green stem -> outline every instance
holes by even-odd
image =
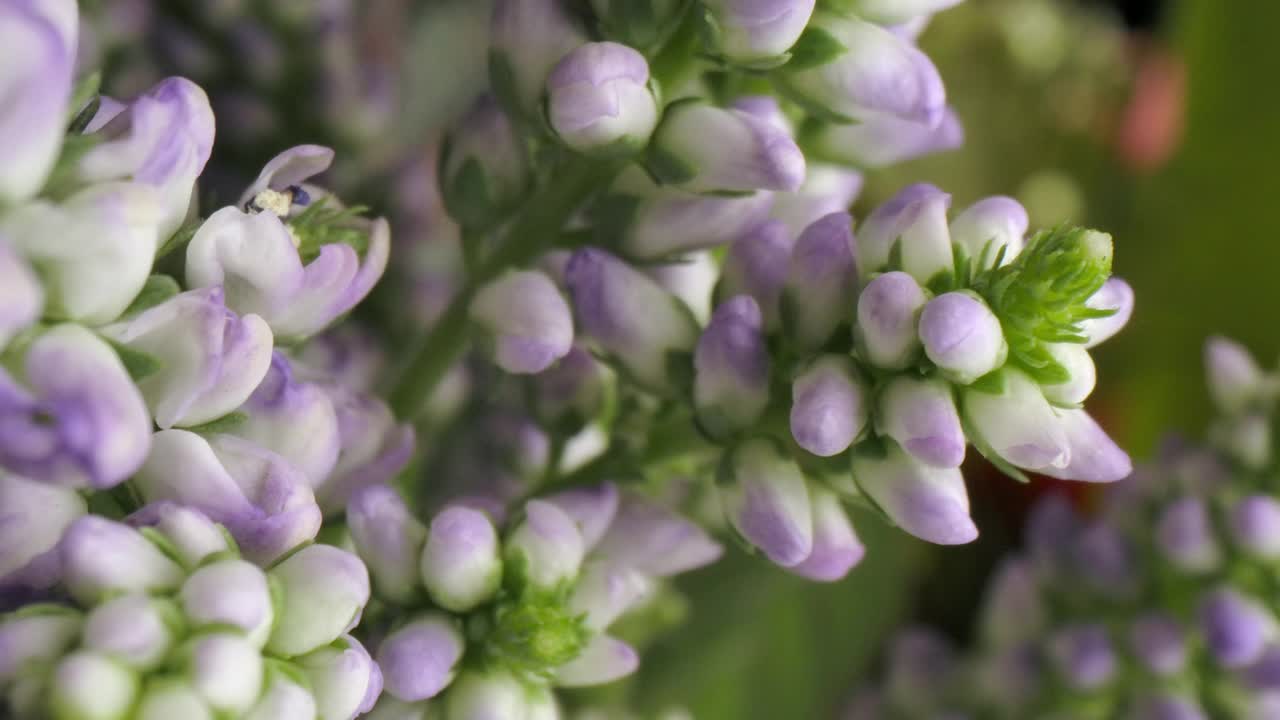
[[[697,56],[701,40],[701,20],[698,3],[689,2],[678,27],[650,63],[650,75],[658,84],[661,89],[662,101],[669,102],[672,98],[671,91],[680,86],[687,75],[696,64],[690,61]]]

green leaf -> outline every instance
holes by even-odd
[[[204,424],[186,428],[189,431],[204,435],[212,435],[230,432],[236,429],[248,419],[248,415],[239,411],[234,411],[221,417]]]
[[[181,292],[181,288],[175,279],[168,275],[156,274],[149,277],[138,295],[124,312],[123,317],[133,316],[158,305],[175,296]]]
[[[177,229],[161,246],[157,252],[156,257],[157,261],[173,252],[186,246],[203,224],[203,220],[198,219],[188,222]]]
[[[70,133],[80,133],[96,112],[98,104],[98,97],[101,85],[101,72],[95,71],[78,80],[73,90],[68,107],[71,114],[69,119]],[[83,117],[83,123],[76,127]]]
[[[132,379],[137,382],[163,369],[164,365],[163,361],[157,357],[148,353],[134,349],[130,346],[107,339],[107,341],[115,351]]]
[[[317,257],[324,246],[332,244],[345,244],[351,246],[361,257],[368,248],[368,231],[362,227],[355,226],[354,222],[360,220],[367,207],[358,205],[344,208],[330,206],[326,197],[314,201],[299,214],[289,219],[288,223],[298,241],[299,256],[305,264]]]
[[[828,31],[811,25],[804,32],[790,51],[790,58],[782,68],[782,72],[800,71],[828,64],[841,55],[848,52],[848,47]]]
[[[645,158],[645,168],[658,184],[667,185],[677,185],[685,183],[696,177],[697,168],[680,157],[664,149],[657,143],[652,143],[649,148]]]

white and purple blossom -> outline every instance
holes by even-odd
[[[862,290],[856,306],[855,341],[862,357],[873,366],[888,369],[901,369],[909,365],[920,353],[921,345],[917,330],[919,316],[928,299],[920,284],[911,276],[901,271],[891,271],[875,277]]]
[[[497,592],[502,579],[503,568],[497,532],[490,520],[481,511],[455,505],[442,511],[432,519],[419,566],[423,583],[433,601],[438,605],[453,612],[462,613],[492,598]],[[535,535],[545,526],[543,507],[526,509],[531,515],[530,528]],[[539,572],[540,567],[530,567],[530,571]],[[537,551],[531,551],[530,557],[537,555]]]
[[[964,129],[955,110],[949,106],[942,111],[941,120],[935,120],[932,115],[908,119],[889,114],[874,114],[861,122],[845,123],[818,123],[805,129],[803,135],[807,148],[818,157],[827,161],[865,170],[881,169],[917,158],[959,148],[964,144]]]
[[[265,374],[247,399],[236,410],[243,418],[240,422],[227,426],[227,432],[276,453],[305,475],[308,483],[313,489],[321,487],[336,466],[342,447],[337,413],[329,393],[322,385],[304,380],[287,356],[279,350],[271,354]]]
[[[926,304],[919,318],[919,334],[926,356],[951,380],[959,384],[969,384],[1002,366],[1007,358],[1008,346],[999,320],[983,300],[973,294],[957,291],[939,295]]]
[[[926,541],[944,545],[968,543],[977,538],[978,531],[969,514],[969,500],[963,477],[958,468],[940,468],[920,463],[890,441],[885,448],[883,458],[871,453],[855,454],[853,461],[853,476],[858,486],[904,530]]]
[[[708,16],[713,25],[713,50],[732,62],[747,64],[777,62],[799,39],[814,9],[815,0],[711,0],[707,5]]]
[[[755,300],[748,295],[739,295],[724,302],[715,310],[697,345],[694,357],[694,403],[701,426],[710,434],[721,438],[751,426],[758,420],[768,402],[770,362],[765,342],[762,313]]]
[[[44,289],[29,264],[0,236],[0,352],[6,347],[12,338],[35,323],[40,317],[44,303]]]
[[[751,439],[736,446],[726,458],[719,493],[726,517],[738,533],[749,543],[763,552],[769,560],[782,567],[794,567],[809,557],[813,548],[813,525],[811,504],[806,479],[797,465],[779,452],[769,440]]]
[[[922,284],[927,284],[939,273],[951,270],[954,261],[947,218],[951,197],[933,185],[916,183],[905,188],[888,201],[879,206],[863,223],[858,234],[857,257],[860,272],[869,273],[886,269],[896,250],[902,265],[888,269],[905,271]]]
[[[440,614],[425,614],[414,619],[385,638],[380,645],[377,655],[377,663],[381,670],[386,691],[397,699],[408,702],[433,698],[452,682],[465,647],[463,635],[452,619]]]
[[[780,304],[790,265],[795,238],[788,233],[785,224],[770,219],[758,225],[733,240],[725,257],[719,283],[716,288],[715,297],[720,300],[738,295],[748,295],[755,299],[763,315],[765,328],[770,331],[778,327],[781,320]]]
[[[852,230],[853,217],[844,212],[837,212],[819,218],[803,230],[792,247],[790,267],[782,296],[780,309],[789,334],[803,349],[821,348],[840,327],[851,320],[858,290],[858,278],[855,260],[855,240]]]
[[[573,343],[573,321],[571,309],[555,284],[544,273],[533,271],[510,271],[480,289],[470,305],[471,317],[495,336],[495,363],[509,372],[520,374],[536,374],[545,370],[568,353]]]
[[[792,387],[792,404],[789,419],[791,433],[797,444],[809,452],[822,457],[829,457],[845,451],[862,435],[869,419],[869,391],[848,358],[837,355],[825,355],[818,358],[794,380]]]
[[[693,192],[749,192],[758,190],[795,191],[804,183],[805,161],[803,154],[786,131],[768,120],[743,110],[718,108],[697,100],[669,105],[650,144],[651,170],[660,181]]]
[[[567,146],[580,152],[617,154],[633,152],[642,148],[657,125],[659,109],[649,85],[649,68],[644,56],[628,46],[612,42],[585,43],[567,53],[558,63],[547,78],[547,113],[550,126]]]
[[[497,0],[494,4],[490,27],[490,74],[501,79],[493,83],[496,88],[509,84],[512,97],[502,100],[516,104],[514,109],[530,117],[534,116],[552,70],[568,52],[588,42],[585,33],[574,21],[560,0]]]

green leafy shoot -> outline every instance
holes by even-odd
[[[287,221],[297,238],[299,253],[304,263],[309,262],[319,255],[321,248],[326,245],[338,243],[352,246],[360,256],[366,251],[368,243],[368,231],[356,223],[368,210],[367,206],[359,205],[343,208],[329,206],[327,198],[319,198],[306,207],[304,211]]]

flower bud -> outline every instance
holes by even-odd
[[[89,186],[56,205],[41,199],[16,208],[0,219],[0,232],[38,270],[45,287],[45,315],[98,326],[117,319],[142,289],[150,272],[160,237],[161,205],[155,189],[138,183],[114,182]]]
[[[963,477],[957,468],[935,468],[919,462],[909,456],[893,443],[887,443],[884,456],[878,457],[870,453],[855,454],[852,466],[853,475],[859,487],[904,530],[926,541],[944,545],[965,544],[977,538],[978,531],[969,514],[969,503]]]
[[[355,491],[347,508],[347,524],[354,544],[361,558],[368,567],[376,594],[397,603],[409,602],[419,591],[421,580],[419,565],[428,530],[416,519],[395,490],[379,483]]]
[[[144,594],[132,593],[118,596],[96,607],[87,615],[81,643],[84,647],[102,654],[139,671],[154,669],[163,662],[174,644],[178,630],[175,626],[179,609],[166,599],[157,599]]]
[[[983,596],[980,613],[981,638],[995,647],[1008,648],[1035,638],[1044,630],[1047,622],[1047,608],[1041,597],[1035,570],[1031,562],[1019,557],[1010,557],[1001,561],[988,584]]]
[[[383,689],[383,677],[378,666],[359,642],[348,634],[334,642],[293,660],[309,680],[318,710],[318,720],[346,720],[370,711]]]
[[[1144,615],[1135,620],[1130,629],[1129,640],[1132,651],[1148,671],[1161,676],[1170,676],[1182,671],[1188,660],[1188,649],[1186,639],[1186,630],[1174,619],[1162,613],[1155,612]]]
[[[822,347],[841,325],[848,322],[857,297],[858,282],[854,256],[855,241],[852,231],[852,217],[844,212],[837,212],[823,217],[811,224],[799,235],[791,254],[791,262],[780,307],[785,327],[804,349],[812,350]]]
[[[1117,670],[1117,659],[1106,628],[1102,625],[1082,624],[1067,627],[1054,634],[1050,641],[1050,654],[1068,686],[1079,691],[1096,690],[1112,680]]]
[[[1223,559],[1217,543],[1208,508],[1203,499],[1191,495],[1180,499],[1165,507],[1160,515],[1155,528],[1155,542],[1165,559],[1181,570],[1195,574],[1202,574],[1211,572],[1219,567]]]
[[[763,333],[763,319],[758,305],[749,295],[739,295],[726,301],[717,308],[697,344],[695,355],[694,403],[700,426],[714,437],[726,437],[753,425],[759,418],[768,402],[770,362]]]
[[[146,458],[151,439],[150,417],[143,400],[121,361],[109,346],[82,326],[60,325],[42,334],[27,349],[23,362],[27,388],[18,385],[0,369],[0,466],[28,478],[70,487],[111,488],[135,472]]]
[[[1273,384],[1246,349],[1240,344],[1225,338],[1214,336],[1207,341],[1204,352],[1207,380],[1211,397],[1222,412],[1231,415],[1240,414],[1266,396]]]
[[[797,191],[790,193],[774,193],[770,217],[783,222],[791,235],[798,236],[811,224],[833,213],[846,212],[859,195],[863,185],[863,177],[860,173],[835,165],[808,162],[805,182]]]
[[[660,182],[695,192],[745,192],[757,190],[775,190],[793,192],[799,189],[805,178],[805,162],[803,154],[786,132],[767,120],[740,109],[725,109],[690,100],[669,105],[649,147],[649,168]]]
[[[1010,263],[1022,250],[1029,223],[1027,212],[1015,199],[1004,196],[991,196],[978,201],[961,212],[950,223],[950,233],[952,241],[962,246],[973,261],[975,270],[988,269],[994,265],[997,257],[1001,257],[1001,265]]]
[[[713,51],[730,62],[748,66],[758,65],[767,67],[785,61],[787,52],[800,37],[814,10],[814,0],[771,0],[763,3],[750,0],[711,0],[706,3],[707,17],[712,29]]]
[[[881,27],[854,16],[844,16],[828,11],[815,12],[806,32],[820,38],[815,44],[829,48],[830,57],[793,67],[782,67],[778,79],[789,96],[825,116],[843,122],[867,122],[883,116],[935,126],[940,122],[945,106],[945,93],[940,76],[929,58],[910,42]]]
[[[6,4],[0,11],[0,35],[6,47],[6,63],[0,74],[0,106],[9,109],[0,122],[0,207],[16,204],[33,196],[40,190],[55,164],[64,136],[76,65],[77,8],[72,0],[53,0],[35,5]]]
[[[532,500],[525,504],[525,519],[516,528],[506,543],[506,561],[514,568],[521,568],[528,583],[536,588],[551,589],[572,580],[577,576],[584,554],[583,538],[571,517],[549,501]]]
[[[497,0],[494,4],[490,27],[489,73],[492,87],[502,95],[501,99],[514,112],[526,118],[534,118],[550,72],[568,52],[587,42],[582,29],[573,21],[561,0]]]
[[[813,543],[813,528],[810,499],[806,480],[799,467],[791,460],[783,456],[770,440],[757,438],[743,442],[728,452],[722,461],[719,484],[721,502],[728,520],[745,540],[763,552],[774,563],[783,567],[792,567],[802,562],[811,554]]]
[[[204,626],[234,627],[242,631],[258,647],[265,643],[271,631],[274,615],[271,595],[265,574],[256,566],[242,560],[228,559],[201,567],[188,577],[178,595],[186,618],[197,628]]]
[[[969,384],[1003,365],[1007,357],[1008,349],[1000,321],[986,304],[975,294],[959,291],[942,294],[927,303],[921,314],[919,324],[919,335],[926,354],[949,380],[961,384]]]
[[[53,612],[9,615],[0,622],[0,687],[8,687],[21,674],[34,667],[40,667],[61,657],[79,638],[83,621],[78,612],[67,609],[61,609]]]
[[[858,538],[847,514],[835,494],[824,489],[811,489],[813,528],[813,550],[806,559],[788,570],[808,579],[823,582],[835,582],[845,577],[851,568],[857,565],[865,554],[865,548]]]
[[[532,271],[510,271],[480,289],[472,301],[470,310],[472,318],[495,336],[495,362],[505,371],[520,374],[535,374],[544,371],[569,352],[573,341],[573,322],[571,309],[553,282],[543,273]]]
[[[954,108],[947,106],[942,110],[940,119],[932,115],[913,118],[904,118],[889,114],[873,114],[863,121],[854,123],[826,123],[813,121],[802,128],[802,136],[806,149],[819,159],[865,170],[880,169],[929,155],[959,148],[964,143],[964,129]]]
[[[390,482],[410,460],[415,446],[415,434],[412,425],[398,423],[385,402],[373,396],[357,392],[344,385],[332,382],[320,382],[333,405],[337,417],[340,449],[337,463],[328,477],[316,490],[316,500],[325,513],[335,513],[345,508],[353,492],[361,487]]]
[[[1066,468],[1071,460],[1071,449],[1064,429],[1036,383],[1020,370],[1008,366],[1000,371],[991,387],[963,389],[962,402],[965,417],[983,444],[1001,458],[1013,465],[1035,471]]]
[[[135,529],[94,515],[86,515],[79,518],[68,527],[58,547],[62,565],[64,582],[73,597],[85,604],[91,604],[115,593],[132,591],[145,592],[165,592],[177,589],[184,576],[183,570]]]
[[[966,440],[950,385],[941,379],[919,379],[904,375],[892,379],[882,390],[880,396],[880,415],[881,430],[896,442],[917,461],[936,468],[959,468],[965,456]]]
[[[802,448],[820,457],[829,457],[845,451],[863,434],[868,421],[868,390],[858,376],[855,367],[848,358],[840,355],[822,355],[794,380],[792,387],[792,406],[790,414],[790,427],[793,438]]]
[[[465,647],[465,641],[460,631],[447,616],[436,614],[424,614],[397,630],[384,639],[378,649],[377,662],[383,675],[385,690],[398,699],[408,702],[428,699],[437,695],[452,682]]]
[[[553,504],[573,519],[582,535],[585,549],[592,549],[610,528],[618,510],[619,502],[619,493],[615,485],[607,481],[596,486],[586,487],[563,491],[542,499]]]
[[[238,411],[245,416],[243,421],[228,429],[229,433],[276,453],[305,475],[308,485],[314,488],[321,486],[335,468],[341,448],[337,414],[329,395],[321,385],[298,378],[295,367],[283,352],[277,351],[272,354],[264,377]]]
[[[48,691],[54,717],[81,720],[125,720],[139,692],[139,679],[132,671],[100,654],[80,650],[63,658],[53,672]]]
[[[259,316],[247,315],[241,319],[225,307],[222,287],[213,287],[180,294],[123,322],[104,328],[103,333],[116,342],[157,358],[161,365],[159,370],[141,379],[137,383],[160,428],[198,425],[220,418],[243,404],[262,380],[271,362],[273,342],[271,330]]]
[[[900,269],[911,275],[921,284],[928,284],[937,274],[952,271],[954,260],[946,214],[950,204],[950,196],[930,184],[915,184],[905,188],[892,198],[878,207],[865,221],[859,231],[857,249],[858,266],[863,275],[884,269],[894,256],[895,245],[902,260]]]
[[[529,163],[524,146],[517,136],[510,120],[492,97],[487,95],[481,97],[459,120],[449,135],[441,159],[441,191],[450,216],[462,226],[480,229],[491,227],[505,219],[517,206],[522,199],[531,177]]]
[[[188,505],[203,512],[226,527],[236,539],[247,558],[266,565],[304,542],[314,538],[321,522],[320,512],[305,476],[277,455],[231,435],[216,435],[209,439],[185,430],[164,430],[154,435],[152,452],[134,479],[134,485],[147,502],[170,501]],[[173,468],[184,468],[183,472],[175,473]]]
[[[0,236],[0,350],[4,349],[10,340],[21,331],[31,326],[40,318],[44,303],[44,290],[38,277],[26,262],[4,238]]]
[[[569,599],[569,610],[582,617],[585,627],[594,632],[603,631],[615,620],[652,591],[652,583],[644,574],[634,568],[615,564],[606,560],[592,560],[585,565]]]
[[[316,544],[302,548],[274,567],[269,573],[280,585],[282,597],[276,623],[267,645],[269,651],[286,656],[299,655],[333,641],[357,622],[369,597],[369,577],[365,567],[355,555],[335,547]]]
[[[1068,407],[1081,405],[1092,392],[1096,383],[1096,367],[1087,349],[1076,343],[1048,343],[1045,347],[1054,360],[1067,370],[1070,379],[1062,383],[1046,384],[1041,386],[1046,399],[1055,404]]]
[[[467,611],[491,599],[498,589],[502,579],[502,564],[499,554],[499,541],[493,525],[483,512],[462,506],[453,506],[442,511],[433,518],[420,563],[421,577],[433,601],[445,609],[460,613]]]
[[[588,153],[627,154],[643,149],[659,120],[657,104],[649,85],[649,69],[643,55],[628,46],[612,42],[585,43],[566,54],[550,73],[547,82],[547,114],[550,125],[564,144],[576,151]]]
[[[57,547],[66,529],[78,518],[87,512],[87,502],[74,490],[41,483],[0,472],[0,506],[3,510],[3,520],[0,524],[0,588],[13,583],[42,589],[56,583],[60,572]]]
[[[1042,467],[1036,471],[1050,477],[1088,482],[1113,482],[1129,477],[1133,471],[1132,461],[1128,454],[1116,444],[1086,411],[1079,409],[1054,409],[1058,424],[1066,439],[1069,461],[1063,467]]]
[[[905,272],[893,271],[879,276],[867,283],[859,297],[856,310],[855,338],[859,354],[874,366],[886,369],[901,369],[910,365],[917,356],[921,346],[917,330],[918,317],[927,300],[925,293],[916,280]]]
[[[270,674],[267,687],[260,698],[243,718],[243,720],[314,720],[317,716],[316,701],[311,692],[277,672]]]
[[[262,655],[254,644],[242,636],[228,633],[212,633],[195,637],[185,652],[187,678],[193,688],[216,713],[236,716],[247,711],[257,701],[262,687],[264,671]]]
[[[708,565],[719,558],[724,550],[702,527],[660,505],[633,494],[626,494],[622,500],[617,513],[607,532],[593,551],[595,555],[609,560],[619,566],[633,567],[647,575],[658,577],[667,577]]]
[[[895,25],[906,23],[916,18],[940,12],[958,4],[961,0],[834,0],[833,4],[878,24]]]
[[[132,101],[95,134],[101,140],[80,158],[75,170],[79,180],[89,183],[128,179],[156,188],[162,200],[162,214],[159,224],[159,236],[166,239],[177,230],[187,216],[196,182],[211,154],[214,137],[214,116],[206,93],[192,81],[180,77],[170,77],[165,79]]]
[[[1236,502],[1230,511],[1228,526],[1231,536],[1236,545],[1249,554],[1262,558],[1274,558],[1280,556],[1280,502],[1267,495],[1256,494],[1248,495]]]
[[[1068,545],[1070,552],[1070,568],[1077,578],[1101,595],[1114,598],[1130,598],[1138,584],[1138,568],[1134,549],[1130,541],[1118,529],[1103,521],[1095,521],[1080,529]]]
[[[1096,309],[1111,309],[1116,311],[1113,315],[1103,318],[1086,320],[1081,322],[1082,332],[1089,340],[1083,346],[1090,348],[1102,343],[1120,331],[1127,323],[1132,314],[1134,306],[1134,292],[1127,282],[1117,277],[1111,277],[1104,284],[1087,302],[1088,307]]]
[[[635,650],[629,645],[608,635],[597,635],[587,644],[576,658],[556,669],[555,682],[560,687],[581,687],[609,683],[633,673],[639,665],[639,657]]]
[[[170,720],[174,718],[183,718],[183,720],[214,720],[213,712],[201,696],[186,683],[179,680],[163,682],[149,682],[140,699],[134,716],[137,720]]]
[[[670,359],[674,354],[691,352],[697,340],[698,328],[686,307],[649,278],[604,251],[592,248],[585,248],[574,253],[566,270],[566,281],[581,331],[608,352],[642,384],[654,389],[668,389]]]
[[[525,691],[518,679],[502,670],[493,670],[483,673],[476,670],[468,670],[461,673],[451,685],[444,702],[445,717],[451,720],[496,720],[500,718],[523,718],[526,711]]]
[[[886,683],[889,697],[891,701],[909,711],[923,711],[938,701],[939,689],[945,687],[956,670],[957,662],[955,650],[947,640],[932,630],[918,628],[909,628],[894,638],[890,648]]]
[[[738,295],[748,295],[755,299],[763,315],[765,329],[772,333],[780,324],[780,299],[787,275],[795,240],[780,222],[771,220],[757,226],[733,241],[725,257],[720,280],[715,292],[717,303]]]
[[[1224,668],[1235,669],[1250,665],[1262,655],[1266,647],[1276,634],[1275,622],[1268,611],[1254,600],[1243,596],[1231,589],[1223,588],[1208,592],[1199,609],[1199,622],[1208,649],[1213,658]]]
[[[233,550],[227,532],[199,511],[173,502],[161,502],[148,505],[127,518],[132,525],[152,525],[167,541],[168,549],[187,569],[193,569],[201,565],[205,559],[215,554]]]

